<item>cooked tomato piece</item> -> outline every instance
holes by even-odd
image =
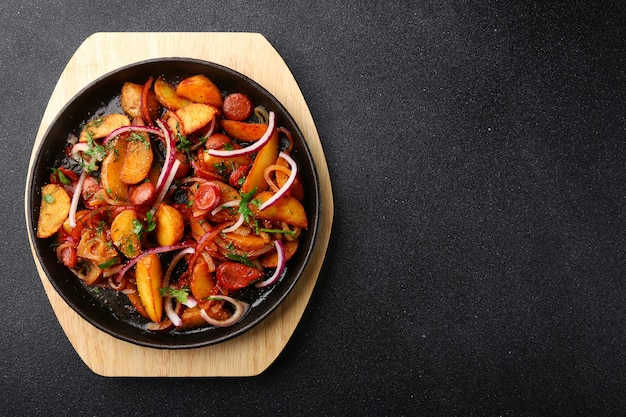
[[[236,262],[224,262],[217,267],[216,275],[219,286],[226,289],[235,291],[246,287],[252,283],[263,278],[264,274],[262,271]]]

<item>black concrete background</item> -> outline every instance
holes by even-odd
[[[388,415],[476,416],[623,415],[626,404],[626,241],[625,46],[626,2],[398,1],[378,2],[160,1],[134,5],[127,1],[54,1],[46,2],[5,2],[0,5],[0,73],[2,80],[0,123],[0,185],[5,200],[0,218],[2,336],[0,342],[0,415],[287,415],[291,416]],[[262,33],[282,56],[297,79],[316,122],[329,165],[335,200],[335,221],[328,254],[311,301],[291,341],[276,362],[261,376],[250,378],[105,378],[93,374],[75,353],[55,319],[31,259],[24,222],[23,191],[31,147],[47,101],[67,61],[87,36],[99,31],[238,31]]]

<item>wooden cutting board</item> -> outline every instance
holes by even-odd
[[[333,216],[333,199],[328,169],[323,151],[312,116],[296,81],[280,55],[262,35],[253,33],[96,33],[86,39],[71,58],[57,83],[41,121],[31,158],[32,168],[35,152],[54,117],[77,92],[93,80],[121,66],[148,59],[163,57],[190,57],[218,63],[243,73],[263,86],[283,104],[293,117],[303,133],[314,159],[321,185],[322,210],[318,237],[309,263],[303,275],[287,298],[267,319],[247,333],[221,344],[190,350],[161,350],[137,346],[114,338],[90,325],[69,307],[56,292],[45,275],[35,256],[35,262],[42,282],[53,309],[66,335],[79,356],[92,371],[102,376],[256,376],[269,367],[279,355],[292,335],[305,309],[318,277],[329,241]]]

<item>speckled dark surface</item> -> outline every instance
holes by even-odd
[[[570,2],[549,6],[538,3],[422,1],[359,2],[357,6],[331,0],[306,3],[229,1],[214,3],[172,1],[132,7],[130,2],[51,1],[44,5],[10,2],[0,4],[0,72],[3,78],[0,154],[0,183],[6,199],[0,227],[3,336],[0,340],[0,415],[307,415],[389,415],[476,416],[622,415],[626,406],[626,148],[625,137],[626,5],[622,2]],[[56,321],[31,259],[24,222],[23,191],[31,147],[48,99],[67,61],[86,37],[97,31],[242,31],[262,33],[280,53],[298,81],[315,120],[330,169],[335,201],[335,220],[328,255],[310,303],[291,341],[276,362],[263,374],[254,378],[140,379],[103,378],[93,374],[79,359]]]

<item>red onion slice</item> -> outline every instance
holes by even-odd
[[[281,151],[279,154],[279,156],[286,160],[290,164],[291,171],[288,179],[282,187],[271,197],[259,206],[259,210],[262,210],[272,205],[286,193],[294,182],[297,174],[297,165],[291,157],[285,153]]]
[[[275,272],[267,279],[263,281],[255,283],[255,288],[263,288],[275,284],[282,276],[285,270],[286,264],[284,246],[283,242],[280,240],[275,240],[274,242],[276,249],[278,257],[277,262],[277,266]]]
[[[159,192],[151,210],[156,213],[156,211],[163,200],[177,172],[180,165],[180,161],[176,159],[161,189]]]
[[[217,327],[228,327],[240,321],[249,309],[249,304],[245,302],[238,300],[228,296],[222,295],[214,295],[208,298],[212,299],[223,300],[229,302],[235,307],[235,311],[231,317],[225,320],[217,320],[209,316],[204,309],[200,309],[200,313],[203,319],[208,323]]]
[[[163,130],[148,126],[129,125],[127,126],[123,126],[114,130],[108,135],[103,139],[102,144],[106,144],[114,138],[124,133],[131,132],[135,132],[153,134],[163,138]]]
[[[82,188],[87,175],[86,171],[83,171],[80,176],[75,187],[71,202],[70,209],[68,217],[69,221],[69,224],[72,229],[76,226],[76,214],[78,205],[82,191]]]
[[[126,272],[131,268],[143,257],[150,254],[156,254],[168,252],[187,248],[196,246],[193,243],[184,243],[180,244],[167,246],[156,247],[151,249],[146,250],[136,257],[127,262],[124,266],[119,272],[115,279],[115,281],[119,283],[123,278]]]
[[[180,317],[174,310],[172,303],[173,298],[170,296],[166,296],[164,300],[164,308],[167,316],[174,326],[179,327],[182,323],[182,321]]]
[[[158,195],[163,186],[163,183],[169,174],[175,158],[175,144],[171,135],[168,129],[161,120],[157,120],[156,123],[162,131],[163,136],[165,140],[166,149],[165,162],[159,177],[156,185],[157,193]]]
[[[221,157],[232,157],[237,156],[248,155],[256,152],[268,143],[274,131],[275,123],[275,116],[274,112],[270,111],[269,114],[269,119],[268,126],[265,132],[258,141],[254,142],[252,145],[238,149],[232,150],[224,150],[208,149],[207,151],[209,155]]]
[[[163,278],[161,287],[168,287],[171,276],[175,268],[180,261],[184,256],[188,254],[193,254],[196,248],[190,247],[184,249],[180,251],[173,257]]]
[[[217,206],[216,208],[211,211],[211,215],[214,216],[220,211],[225,208],[239,206],[241,200],[232,200],[227,202],[226,202]]]
[[[244,222],[244,217],[241,213],[237,221],[232,225],[222,230],[222,233],[227,233],[232,232],[238,229]]]
[[[189,295],[187,297],[187,301],[182,303],[185,306],[189,308],[193,308],[193,307],[197,306],[198,302],[197,301],[193,296]]]

